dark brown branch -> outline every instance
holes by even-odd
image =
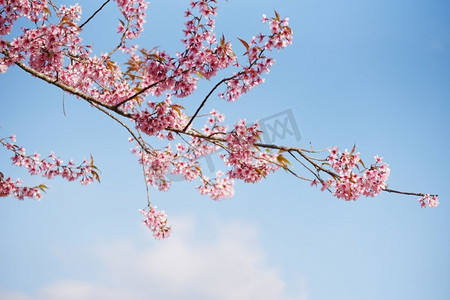
[[[138,138],[135,134],[128,126],[105,109],[101,107],[96,104],[92,104],[93,106],[104,113],[117,122],[127,130],[132,136],[137,143],[138,143],[142,150],[148,153],[149,152],[147,148],[144,144],[141,136]]]
[[[95,11],[84,23],[79,26],[80,29],[82,29],[90,20],[94,18],[96,14],[100,12],[108,2],[109,4],[110,0],[108,0],[102,4],[100,8]]]
[[[423,193],[404,192],[395,190],[394,190],[386,188],[382,190],[389,193],[393,193],[401,194],[406,195],[418,196],[422,197],[427,195]],[[439,195],[435,195],[429,194],[429,196],[436,196],[436,197]]]
[[[118,107],[122,105],[140,95],[149,89],[168,79],[169,78],[164,78],[147,86],[138,92],[131,96],[123,100],[114,106],[114,108],[118,109]]]
[[[324,181],[320,178],[319,174],[310,169],[308,166],[299,159],[290,151],[288,153],[299,163],[305,168],[309,171],[321,182]]]
[[[334,178],[341,178],[338,174],[326,169],[314,162],[313,158],[312,158],[304,153],[316,153],[323,152],[323,150],[319,151],[306,149],[295,147],[259,143],[255,143],[256,146],[269,149],[280,150],[288,152],[292,155],[291,151],[292,152],[296,152],[312,165],[316,168],[317,172],[322,171],[328,174]],[[225,142],[227,138],[214,137],[208,136],[197,132],[189,131],[185,131],[174,129],[166,129],[179,134],[184,134],[195,137],[200,138],[212,142]],[[382,190],[390,193],[394,193],[406,195],[418,196],[422,197],[427,194],[422,193],[404,192],[396,190],[386,188]],[[322,182],[322,178],[318,177],[318,173],[314,172],[309,168],[308,168],[302,163],[303,166],[309,170]],[[297,174],[293,174],[294,176],[299,177]],[[431,196],[439,196],[437,195],[430,195]],[[299,160],[294,156],[297,161]]]
[[[116,51],[120,49],[120,48],[124,43],[126,36],[127,33],[130,27],[130,21],[127,20],[127,27],[121,37],[119,44],[113,49],[109,52],[103,60],[104,62],[107,58],[108,60]]]
[[[237,76],[238,76],[237,74],[231,77],[223,79],[214,86],[201,103],[194,114],[190,119],[186,126],[184,127],[183,132],[185,132],[192,123],[195,118],[198,114],[209,98],[216,89],[223,83],[235,78]]]
[[[142,140],[137,138],[130,128],[117,118],[111,114],[108,110],[112,111],[124,117],[131,119],[133,119],[132,115],[119,110],[115,105],[109,105],[102,102],[93,97],[86,94],[74,88],[55,79],[50,76],[37,71],[20,62],[16,62],[15,64],[30,74],[43,80],[85,100],[95,107],[103,112],[126,128],[135,139],[144,151],[148,152],[146,147],[142,142]],[[334,178],[340,178],[340,176],[331,171],[326,169],[319,165],[309,156],[304,153],[319,153],[325,150],[318,151],[294,147],[260,143],[255,143],[256,146],[264,148],[286,151],[292,154],[291,152],[296,152],[313,166],[316,168],[317,172],[322,171],[330,175]],[[179,134],[185,134],[193,137],[197,137],[214,143],[221,142],[226,142],[226,138],[208,136],[199,132],[182,130],[171,128],[167,128],[166,130]],[[428,194],[421,193],[405,192],[386,188],[382,191],[393,193],[423,197]],[[225,78],[217,84],[215,88],[225,81],[227,80]],[[291,171],[290,173],[299,178],[301,177]],[[214,89],[208,94],[211,95]],[[430,194],[430,196],[437,196],[439,195],[434,195]],[[203,101],[206,102],[207,98]],[[300,178],[306,180],[306,178]]]
[[[21,62],[16,62],[15,64],[30,74],[43,80],[50,84],[57,86],[63,90],[68,92],[81,98],[92,104],[95,104],[112,111],[122,116],[132,119],[132,114],[129,114],[118,109],[115,106],[106,104],[101,101],[97,100],[97,99],[82,92],[66,84],[56,80],[50,76],[35,70]]]

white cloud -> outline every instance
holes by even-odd
[[[35,295],[16,293],[0,293],[0,299],[29,300],[49,300],[64,299],[68,300],[127,299],[246,299],[286,299],[284,292],[284,284],[278,271],[267,265],[265,254],[257,239],[257,231],[249,225],[238,222],[217,225],[213,231],[214,237],[209,240],[200,240],[195,238],[195,224],[190,218],[183,218],[174,223],[175,228],[184,230],[165,241],[152,242],[146,233],[143,243],[133,243],[129,240],[106,243],[85,252],[81,260],[89,266],[90,261],[99,264],[103,267],[94,269],[99,281],[67,280],[58,281],[41,288]],[[146,244],[141,248],[136,244]],[[305,295],[305,290],[300,291]]]

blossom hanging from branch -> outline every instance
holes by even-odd
[[[226,101],[236,101],[244,94],[264,82],[264,74],[268,74],[275,61],[271,53],[291,45],[293,37],[288,18],[281,17],[276,11],[272,17],[264,15],[262,21],[269,28],[249,39],[236,39],[238,46],[245,48],[245,53],[238,57],[233,49],[232,42],[223,36],[217,37],[214,31],[218,7],[216,0],[190,1],[190,7],[185,12],[185,27],[182,31],[181,49],[173,55],[157,48],[138,48],[133,42],[143,31],[146,15],[147,3],[142,0],[116,0],[121,17],[117,29],[117,45],[111,49],[105,49],[101,56],[93,54],[91,45],[82,44],[82,32],[111,0],[106,1],[89,17],[83,18],[78,3],[72,6],[58,5],[49,0],[20,0],[14,1],[0,1],[0,74],[15,65],[32,75],[76,96],[107,115],[131,134],[129,141],[135,143],[133,151],[142,167],[147,190],[147,207],[140,212],[145,216],[145,224],[157,239],[169,237],[171,231],[165,212],[157,210],[150,200],[148,186],[167,191],[171,185],[170,175],[176,174],[188,181],[199,180],[198,190],[202,194],[218,200],[234,196],[234,180],[254,183],[281,169],[346,201],[355,200],[362,196],[373,197],[383,191],[420,197],[420,205],[434,207],[438,204],[437,195],[396,191],[387,187],[390,168],[377,155],[373,164],[364,163],[356,149],[342,152],[336,147],[319,151],[311,149],[261,143],[261,131],[257,122],[250,126],[244,119],[231,126],[224,124],[225,116],[214,110],[209,113],[200,113],[208,100],[215,96]],[[0,140],[3,147],[12,153],[12,164],[26,168],[31,175],[40,175],[49,179],[58,176],[85,184],[100,179],[92,158],[78,165],[70,161],[66,164],[52,153],[42,160],[38,153],[29,156],[22,147],[15,145],[15,135]],[[43,184],[33,187],[22,187],[20,180],[14,180],[0,172],[0,196],[14,196],[20,199],[27,197],[39,199],[47,187]],[[221,72],[227,72],[194,108],[193,113],[184,106],[192,103],[183,99],[193,95],[199,80],[211,80]],[[206,177],[199,159],[215,153],[223,160],[223,171],[217,171],[215,178]],[[151,142],[155,137],[167,141],[166,147],[155,148]],[[11,31],[22,18],[21,30]]]

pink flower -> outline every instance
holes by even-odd
[[[418,200],[421,206],[422,207],[426,207],[428,204],[428,207],[437,207],[439,203],[438,198],[436,195],[431,196],[428,194],[426,194],[420,198]]]
[[[164,211],[159,211],[156,206],[154,207],[149,206],[148,210],[139,210],[145,217],[143,223],[153,232],[153,236],[157,239],[164,239],[169,237],[171,232],[171,226],[167,226],[167,216]]]

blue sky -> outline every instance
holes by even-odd
[[[388,185],[393,189],[440,194],[440,206],[435,209],[420,209],[417,198],[384,193],[376,198],[345,203],[280,171],[257,184],[237,184],[235,198],[215,202],[199,194],[192,183],[176,182],[168,193],[151,191],[152,202],[167,212],[174,227],[173,236],[167,241],[156,241],[142,224],[138,209],[146,206],[146,195],[140,168],[130,150],[127,132],[88,105],[14,68],[0,76],[2,107],[0,111],[0,137],[16,133],[20,144],[30,151],[55,152],[64,158],[79,161],[92,154],[101,172],[102,183],[83,187],[77,184],[31,177],[9,163],[9,154],[0,150],[0,170],[31,185],[45,182],[50,189],[41,202],[3,198],[0,202],[1,246],[0,253],[0,299],[28,300],[57,299],[336,299],[449,299],[450,260],[449,203],[448,181],[450,126],[450,5],[446,1],[259,1],[220,1],[216,32],[231,39],[237,50],[241,46],[235,37],[248,38],[266,28],[259,22],[263,13],[270,15],[274,9],[290,18],[294,36],[294,44],[275,55],[277,62],[263,84],[234,103],[224,103],[219,99],[212,99],[205,111],[214,107],[226,114],[229,124],[244,117],[250,122],[287,110],[293,114],[302,139],[287,135],[275,142],[290,145],[350,148],[355,144],[366,161],[379,154],[392,167]],[[172,53],[181,48],[182,15],[188,1],[155,1],[149,5],[149,18],[139,44],[147,48],[158,46]],[[114,32],[118,15],[114,5],[110,5],[88,28],[84,37],[98,53],[116,42]],[[208,90],[220,79],[201,83],[196,94],[180,103],[192,112]],[[80,1],[86,17],[102,1]]]

